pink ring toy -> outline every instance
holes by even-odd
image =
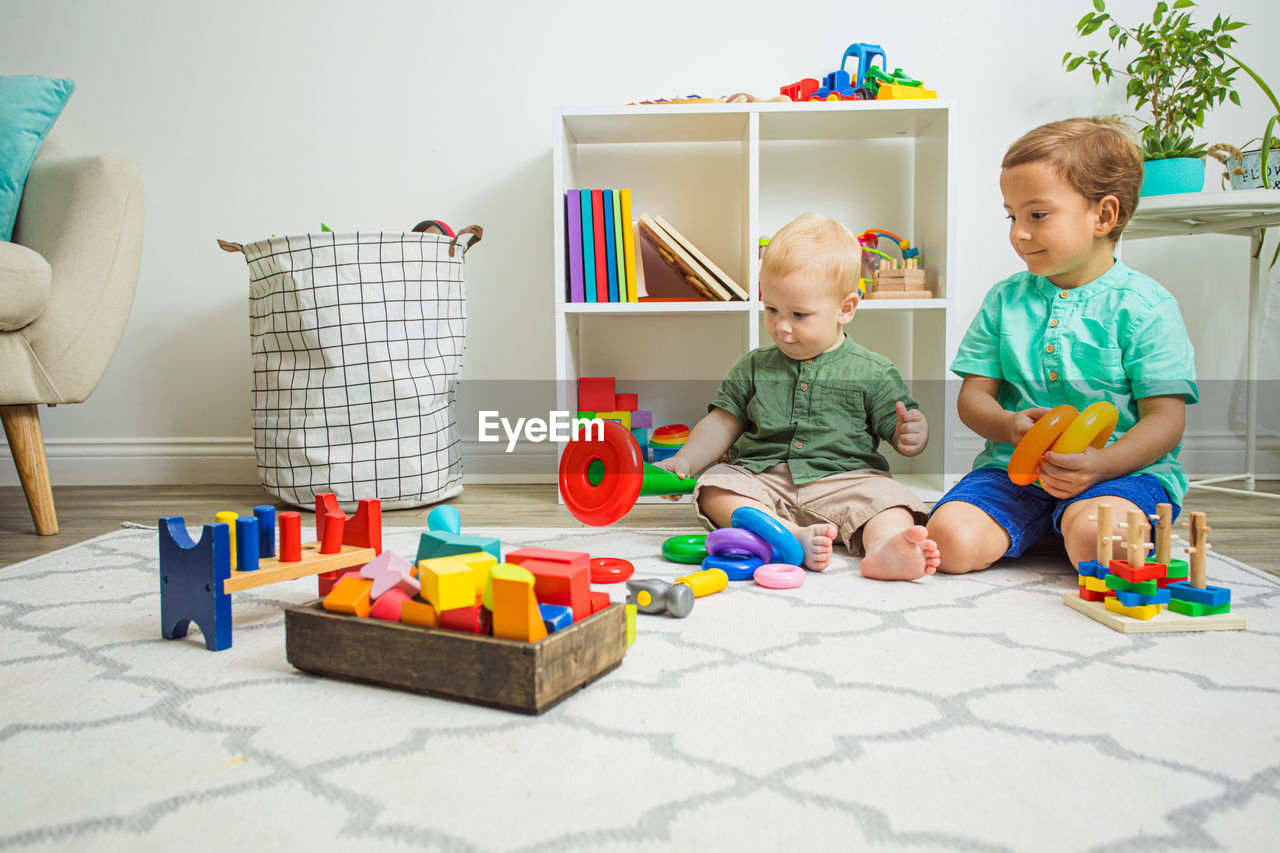
[[[756,583],[760,586],[773,589],[790,589],[799,587],[805,582],[804,570],[798,566],[781,563],[770,563],[758,567],[753,576]]]
[[[765,564],[772,559],[773,547],[761,537],[751,531],[740,528],[724,527],[713,531],[707,535],[705,546],[708,554],[719,555],[731,554],[757,557]]]

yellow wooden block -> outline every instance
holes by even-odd
[[[1145,621],[1153,618],[1163,610],[1161,605],[1153,604],[1134,606],[1125,606],[1117,598],[1109,597],[1103,601],[1106,610]]]
[[[638,609],[636,604],[625,604],[625,645],[628,647],[635,642],[636,634],[636,622]]]
[[[323,600],[322,605],[328,611],[348,614],[360,617],[368,617],[372,605],[371,596],[372,581],[353,575],[347,575],[340,579]]]
[[[540,640],[547,636],[534,592],[534,575],[521,567],[509,564],[497,564],[491,570],[490,576],[494,637],[532,642]]]
[[[400,621],[405,624],[410,624],[423,627],[432,628],[438,627],[439,620],[435,608],[429,603],[416,600],[411,600],[403,602]]]
[[[488,580],[490,568],[498,562],[496,557],[487,552],[481,551],[471,553],[441,557],[419,561],[419,567],[426,564],[433,566],[448,566],[461,565],[466,566],[471,573],[473,584],[473,596],[483,594]]]
[[[1104,579],[1081,575],[1080,580],[1085,589],[1096,592],[1107,592],[1109,588],[1107,587]]]
[[[437,558],[419,561],[418,565],[421,597],[427,600],[439,611],[474,606],[476,595],[475,583],[472,566],[467,562],[449,558]]]
[[[631,429],[631,420],[632,412],[628,411],[613,411],[611,412],[596,412],[594,417],[604,420],[609,420],[618,422],[626,429]]]
[[[236,520],[239,516],[235,511],[220,511],[215,513],[215,523],[223,523],[228,524],[230,536],[230,564],[232,569],[235,569],[237,565],[236,532]]]

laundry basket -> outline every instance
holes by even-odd
[[[466,310],[463,269],[466,252],[483,234],[478,225],[462,229],[456,236],[439,225],[432,230],[408,232],[328,232],[273,238],[243,245],[219,240],[224,250],[243,253],[250,270],[250,330],[253,360],[252,428],[258,473],[266,490],[286,503],[311,508],[317,493],[332,492],[348,512],[361,499],[379,499],[384,510],[417,507],[448,498],[462,491],[462,459],[453,403],[466,337]]]

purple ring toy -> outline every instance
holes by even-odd
[[[759,535],[743,528],[725,527],[713,531],[707,535],[706,548],[708,554],[719,555],[731,554],[756,557],[763,563],[772,560],[773,547]]]

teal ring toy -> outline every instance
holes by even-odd
[[[706,570],[714,568],[720,569],[726,573],[730,581],[751,580],[754,576],[755,570],[764,563],[759,557],[752,555],[724,554],[710,554],[702,562],[702,569]]]
[[[663,543],[661,548],[663,556],[669,561],[681,563],[700,563],[708,556],[705,547],[706,534],[699,535],[679,535],[668,538]]]
[[[773,547],[775,562],[799,566],[803,563],[803,550],[795,536],[777,520],[756,507],[742,506],[734,510],[730,517],[731,526],[748,530],[758,535]]]

